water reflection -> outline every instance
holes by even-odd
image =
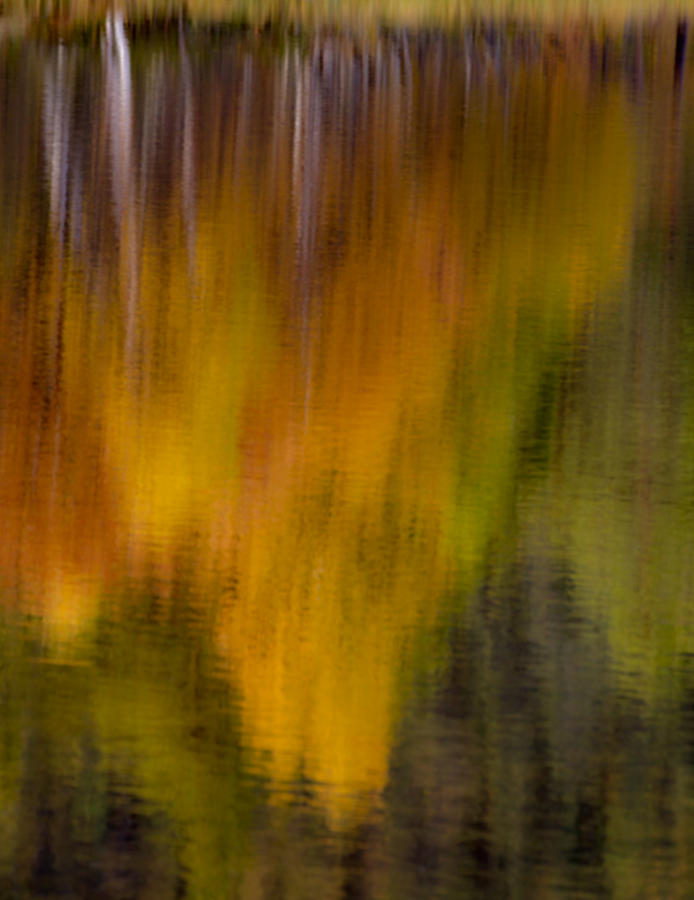
[[[2,203],[0,441],[3,614],[2,889],[8,896],[503,896],[519,889],[528,896],[675,895],[690,878],[691,677],[690,556],[692,465],[690,359],[690,83],[684,26],[630,32],[598,42],[590,30],[558,34],[471,28],[454,36],[399,31],[368,38],[342,32],[311,39],[177,30],[173,37],[139,37],[111,13],[96,46],[6,45],[1,54],[5,142],[0,151]]]

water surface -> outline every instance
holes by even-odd
[[[688,897],[694,889],[694,523],[693,88],[685,22],[558,30],[473,23],[452,31],[319,31],[131,27],[112,14],[79,41],[5,40],[0,47],[0,234],[0,500],[0,798],[0,896],[11,898],[181,898]]]

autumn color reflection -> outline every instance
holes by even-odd
[[[30,64],[5,58],[19,89],[0,163],[0,178],[9,190],[8,251],[0,261],[3,373],[0,383],[2,527],[0,573],[10,602],[39,615],[58,648],[89,627],[124,582],[154,582],[162,605],[175,602],[184,555],[191,594],[210,614],[215,641],[240,697],[243,738],[281,790],[302,772],[336,821],[381,802],[413,635],[430,632],[452,588],[474,587],[512,509],[517,471],[537,418],[540,394],[579,353],[585,323],[627,277],[634,225],[646,212],[638,191],[643,164],[625,83],[590,66],[592,42],[577,37],[559,53],[532,38],[491,46],[434,35],[386,35],[369,41],[327,36],[304,45],[262,48],[253,34],[219,48],[179,43],[139,56],[118,15],[109,16],[98,66],[85,50],[35,48]],[[669,78],[670,37],[657,38],[665,47],[648,77]],[[81,90],[88,77],[100,86],[96,95]]]

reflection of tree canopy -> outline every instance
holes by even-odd
[[[0,171],[13,199],[5,226],[11,252],[0,261],[4,327],[0,472],[5,520],[0,562],[4,579],[64,635],[92,620],[100,594],[123,578],[155,574],[162,595],[172,594],[181,547],[197,546],[196,590],[218,601],[215,630],[243,699],[244,740],[257,751],[272,751],[270,768],[280,782],[303,766],[336,814],[348,808],[341,794],[378,792],[385,782],[401,662],[413,631],[434,621],[440,597],[454,584],[472,585],[512,511],[519,454],[533,436],[544,392],[554,392],[596,301],[625,277],[637,207],[638,162],[635,128],[622,81],[589,66],[591,41],[579,37],[561,53],[532,39],[389,35],[360,43],[333,37],[268,50],[253,34],[216,45],[213,37],[148,53],[111,18],[100,58],[87,51],[35,47],[25,60],[3,58],[16,87],[5,104],[21,102]],[[39,154],[10,156],[18,146],[41,147]]]

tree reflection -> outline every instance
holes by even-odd
[[[595,34],[472,27],[454,39],[439,33],[332,34],[280,44],[274,36],[177,33],[154,48],[111,13],[100,52],[32,45],[25,56],[2,55],[10,131],[0,168],[8,199],[2,222],[10,251],[0,260],[2,343],[0,478],[4,515],[0,559],[8,646],[21,637],[6,683],[17,694],[6,722],[5,798],[21,827],[5,823],[9,847],[27,846],[12,871],[27,890],[147,895],[141,860],[165,871],[154,896],[250,896],[342,896],[503,894],[519,883],[538,897],[565,890],[597,896],[641,873],[637,849],[649,844],[628,817],[649,802],[633,784],[651,715],[673,699],[671,654],[689,654],[689,559],[690,403],[679,365],[688,358],[687,280],[675,274],[686,254],[689,125],[682,114],[689,89],[683,31],[635,31],[596,48]],[[666,737],[648,747],[650,820],[677,804],[686,767],[666,760]],[[663,861],[684,866],[688,817],[661,827]],[[665,145],[669,191],[647,187]],[[128,885],[108,887],[129,841]],[[649,890],[668,891],[663,867],[653,872]],[[651,288],[631,286],[645,261]],[[101,862],[82,862],[98,845]]]

